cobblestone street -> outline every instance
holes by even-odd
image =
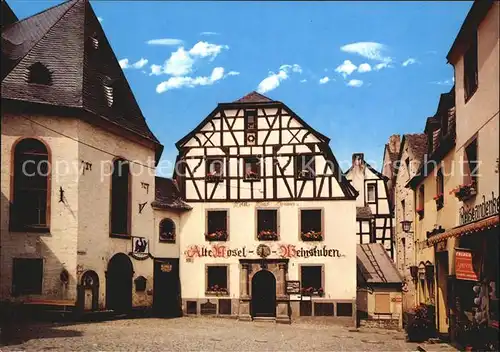
[[[349,328],[322,322],[298,322],[291,325],[285,325],[262,322],[242,322],[228,319],[200,318],[152,319],[130,319],[91,323],[62,324],[36,323],[17,332],[11,344],[0,348],[0,351],[64,351],[123,351],[127,350],[144,351],[267,351],[417,351],[417,344],[406,343],[402,332],[373,329],[363,329],[351,332]]]

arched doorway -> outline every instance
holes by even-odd
[[[108,264],[106,276],[106,307],[108,309],[120,312],[125,312],[130,310],[132,306],[132,286],[133,266],[128,256],[122,253],[118,253],[111,258]]]
[[[82,296],[82,306],[85,311],[93,311],[98,310],[99,288],[99,279],[97,273],[94,271],[90,270],[85,272],[82,276],[81,280]]]
[[[251,293],[252,298],[251,305],[252,317],[276,317],[276,280],[273,273],[267,270],[261,270],[253,276],[252,282]]]

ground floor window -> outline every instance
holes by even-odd
[[[206,273],[206,292],[209,294],[228,294],[228,266],[207,266]]]
[[[36,294],[42,294],[43,260],[36,258],[14,258],[13,263],[13,274],[12,289],[13,295]]]
[[[314,294],[323,295],[324,291],[323,284],[323,277],[322,273],[323,269],[322,266],[301,266],[300,270],[301,278],[301,284],[302,294],[310,294],[310,295]]]

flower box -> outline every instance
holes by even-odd
[[[228,292],[227,288],[221,287],[217,286],[219,285],[215,285],[209,287],[206,292],[208,294],[223,295],[227,295],[228,293]]]
[[[259,174],[255,172],[251,171],[249,171],[245,173],[244,180],[251,181],[259,180],[260,178]]]
[[[458,200],[461,201],[466,201],[474,197],[477,193],[477,188],[475,183],[473,182],[474,183],[464,184],[460,185],[450,191],[450,195],[452,192]]]
[[[208,241],[226,241],[228,236],[227,231],[223,230],[218,230],[212,233],[206,233],[205,235],[205,239]]]
[[[437,209],[439,209],[443,207],[444,203],[444,197],[443,193],[440,193],[433,197],[434,201],[435,199]]]
[[[311,296],[316,295],[322,297],[324,296],[324,289],[322,288],[306,287],[308,288],[302,288],[301,290],[301,294],[304,296]]]
[[[205,180],[206,178],[206,182],[220,182],[223,180],[223,176],[221,173],[217,173],[213,172],[215,173],[210,173],[206,175]]]
[[[278,240],[278,236],[276,232],[277,231],[269,230],[260,230],[257,236],[259,240]]]
[[[308,232],[303,232],[301,233],[301,237],[303,241],[322,241],[323,239],[323,235],[321,231],[306,231]]]

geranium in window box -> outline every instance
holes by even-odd
[[[424,208],[422,207],[423,208],[418,208],[415,210],[417,214],[418,214],[420,219],[422,219],[424,215]]]
[[[208,288],[206,293],[208,294],[223,295],[227,295],[228,293],[228,292],[227,288],[218,286],[219,285],[213,285]]]
[[[303,241],[322,241],[323,239],[323,235],[321,231],[317,231],[312,230],[304,232],[301,233],[301,237]]]
[[[214,232],[205,234],[205,239],[208,241],[226,241],[228,236],[227,231],[225,230],[217,230]]]
[[[324,295],[324,289],[320,287],[321,288],[307,287],[306,287],[301,289],[301,294],[304,296],[310,296],[317,295],[321,297]]]
[[[246,172],[245,175],[244,179],[250,181],[259,180],[260,177],[259,174],[253,171],[250,170]]]
[[[433,197],[434,201],[435,200],[437,208],[439,209],[443,207],[444,200],[444,196],[443,193],[440,193]]]
[[[473,181],[472,183],[464,184],[458,186],[451,191],[459,201],[465,201],[470,199],[476,195],[477,193],[477,189],[476,185]]]
[[[276,231],[272,230],[263,230],[259,231],[257,236],[259,240],[278,240],[278,236]]]
[[[213,171],[215,172],[211,172],[206,175],[206,181],[209,182],[220,182],[223,180],[223,176],[222,173]]]

